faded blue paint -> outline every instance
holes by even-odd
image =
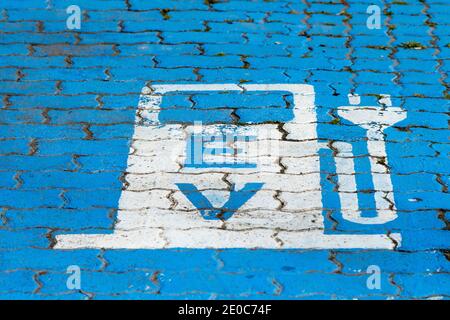
[[[365,27],[367,4],[360,1],[345,1],[350,5],[309,1],[290,2],[234,1],[212,4],[213,11],[202,1],[129,1],[130,11],[124,1],[76,1],[90,16],[79,31],[65,31],[66,7],[74,1],[7,1],[0,16],[0,92],[3,108],[0,114],[0,299],[103,299],[132,298],[136,299],[237,298],[367,299],[449,297],[449,256],[449,215],[448,100],[443,83],[450,71],[448,5],[442,1],[387,3],[390,29],[370,30]],[[325,229],[327,233],[353,233],[402,232],[403,244],[395,251],[371,250],[80,250],[57,251],[51,249],[53,235],[60,233],[112,233],[127,155],[140,91],[147,81],[154,83],[307,83],[315,87],[319,138],[351,141],[357,155],[367,154],[363,130],[343,120],[333,121],[338,106],[347,105],[347,94],[353,89],[362,96],[362,105],[374,105],[378,93],[392,94],[394,104],[408,110],[408,118],[386,131],[387,147],[399,217],[394,221],[377,227],[357,225],[343,220],[335,187],[334,166],[331,151],[321,150],[322,185],[325,208]],[[231,123],[231,107],[212,111],[207,108],[231,104],[224,99],[205,95],[192,96],[196,108],[188,111],[192,102],[176,99],[185,109],[166,110],[160,116],[175,122],[202,120],[207,123]],[[280,108],[279,95],[265,95],[263,102],[272,108],[258,110],[258,97],[234,104],[237,116],[243,121],[288,121],[290,110]],[[65,287],[68,265],[80,265],[82,272],[82,292]],[[359,157],[356,162],[358,188],[371,189],[367,158]],[[366,268],[378,264],[382,273],[380,290],[368,290]],[[374,202],[371,193],[362,193],[358,195],[368,217],[374,214]],[[395,47],[416,41],[426,48],[419,50]],[[383,7],[385,1],[371,1]],[[160,8],[169,9],[164,16]]]

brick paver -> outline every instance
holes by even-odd
[[[450,41],[450,12],[447,0],[364,1],[330,0],[275,1],[127,0],[93,1],[83,0],[4,1],[0,9],[0,95],[2,99],[0,117],[0,299],[103,299],[118,298],[149,299],[223,298],[286,299],[413,299],[450,297],[449,181],[448,81]],[[129,157],[145,158],[176,144],[168,141],[156,145],[137,138],[136,112],[143,88],[166,84],[218,84],[306,84],[315,88],[317,138],[330,148],[320,151],[319,191],[295,181],[295,173],[315,174],[304,169],[317,153],[307,142],[283,149],[285,156],[272,163],[283,176],[273,175],[270,186],[256,194],[245,206],[278,222],[280,231],[269,233],[278,249],[203,249],[172,248],[162,220],[183,225],[185,221],[173,215],[190,209],[191,204],[181,192],[169,186],[171,173],[143,179],[138,166],[128,167]],[[338,191],[346,186],[339,184],[334,157],[345,152],[340,141],[351,143],[360,205],[365,216],[373,217],[376,207],[367,146],[366,131],[341,117],[337,107],[349,105],[349,94],[358,93],[363,106],[378,105],[383,93],[391,95],[392,105],[406,111],[407,117],[384,131],[388,164],[379,159],[378,166],[392,177],[394,199],[386,210],[396,207],[397,219],[381,224],[358,224],[343,218]],[[160,120],[166,123],[187,123],[202,119],[204,124],[260,122],[271,128],[275,140],[286,142],[305,135],[291,123],[291,96],[264,92],[243,98],[201,92],[168,95],[161,107]],[[129,191],[131,205],[159,207],[157,219],[169,243],[156,250],[96,248],[60,250],[57,243],[60,234],[112,234],[118,223],[119,197]],[[325,234],[383,234],[391,241],[392,249],[283,249],[290,240],[284,229],[302,227],[308,232],[315,229],[321,220]],[[323,194],[323,206],[313,217],[298,215],[298,220],[284,224],[275,218],[307,205],[311,191]],[[229,173],[223,181],[219,171],[190,179],[191,184],[214,183],[226,191],[231,182],[254,182],[252,174],[242,177]],[[77,4],[82,10],[81,30],[68,30],[66,7]],[[381,7],[381,29],[369,29],[366,25],[369,3]],[[81,289],[67,288],[68,266],[81,267]],[[367,268],[374,265],[381,269],[381,288],[369,290]],[[257,219],[247,225],[234,224],[231,217],[228,224],[243,234]],[[147,193],[138,198],[135,187]],[[401,233],[401,245],[392,235]],[[183,232],[173,231],[174,240]],[[161,160],[156,166],[171,164]]]

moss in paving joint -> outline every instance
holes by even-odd
[[[161,8],[160,13],[162,16],[164,20],[168,20],[170,19],[170,15],[169,14],[170,10],[168,9],[162,9]]]
[[[367,96],[375,97],[377,100],[378,101],[384,98],[385,97],[379,94],[369,93],[368,92]]]
[[[367,47],[367,48],[381,50],[387,50],[390,48],[387,46],[383,46],[379,45],[381,46],[374,45],[370,45],[368,46]]]
[[[410,49],[421,50],[427,48],[419,42],[415,41],[409,41],[408,42],[404,42],[398,46],[405,49]]]
[[[212,9],[214,4],[220,3],[222,1],[218,0],[204,0],[204,4],[208,6],[210,10],[211,9]]]
[[[333,119],[330,123],[334,125],[340,124],[341,122],[342,121],[338,118],[334,118],[336,119]]]

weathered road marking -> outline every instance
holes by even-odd
[[[401,243],[401,234],[325,234],[320,176],[319,150],[328,146],[318,141],[314,90],[312,86],[299,84],[215,84],[211,85],[161,85],[143,89],[137,113],[134,140],[139,142],[139,148],[130,150],[127,172],[140,175],[140,179],[128,184],[120,197],[118,220],[113,234],[92,234],[58,235],[56,249],[88,248],[144,248],[148,249],[181,247],[190,248],[392,248]],[[288,134],[285,138],[277,141],[277,152],[260,154],[255,146],[267,145],[271,137],[277,137],[279,133],[277,124],[211,124],[199,129],[191,125],[161,123],[159,119],[160,105],[165,94],[176,92],[199,92],[203,91],[234,92],[287,92],[292,95],[294,117],[286,126]],[[336,165],[339,183],[339,195],[343,217],[349,221],[365,224],[381,224],[396,219],[396,214],[391,179],[387,168],[385,145],[383,129],[405,118],[405,111],[390,106],[390,99],[386,96],[382,107],[340,107],[339,115],[366,129],[367,134],[372,176],[376,188],[375,197],[378,216],[369,218],[362,217],[358,203],[352,149],[350,144],[341,142],[337,143]],[[216,136],[224,135],[227,130],[238,136],[251,136],[257,139],[232,140],[232,145],[223,145],[224,141],[208,149],[210,161],[217,156],[237,160],[231,163],[241,163],[243,150],[256,166],[234,166],[224,160],[227,165],[203,166],[187,165],[188,148],[191,132]],[[287,188],[283,184],[284,180],[305,189],[285,208],[280,199],[289,195]],[[297,170],[287,172],[281,161],[298,164]],[[142,191],[142,184],[153,184],[158,187]],[[245,186],[238,191],[234,191],[235,186],[245,181]],[[194,184],[194,180],[206,173],[206,177]],[[245,174],[252,175],[251,181],[246,181]],[[164,147],[155,140],[163,141]],[[216,150],[224,150],[220,155]],[[351,97],[350,102],[358,101]]]

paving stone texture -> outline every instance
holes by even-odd
[[[450,298],[449,98],[450,8],[447,0],[301,0],[297,1],[135,0],[31,0],[1,2],[0,15],[0,299],[446,299]],[[201,121],[206,130],[250,130],[267,152],[256,156],[257,167],[234,169],[219,166],[191,172],[177,156],[185,153],[186,138],[195,121]],[[236,208],[228,208],[226,218],[208,218],[209,211],[196,205],[196,201],[217,202],[232,196],[235,187]],[[81,29],[69,30],[67,8],[74,4],[81,9]],[[72,265],[80,269],[80,287],[70,287]],[[379,7],[381,28],[369,28],[367,23]],[[270,152],[271,142],[276,142],[277,152]],[[379,285],[372,287],[374,276],[379,276]],[[368,111],[361,118],[355,109]],[[180,88],[169,92],[160,88]]]

